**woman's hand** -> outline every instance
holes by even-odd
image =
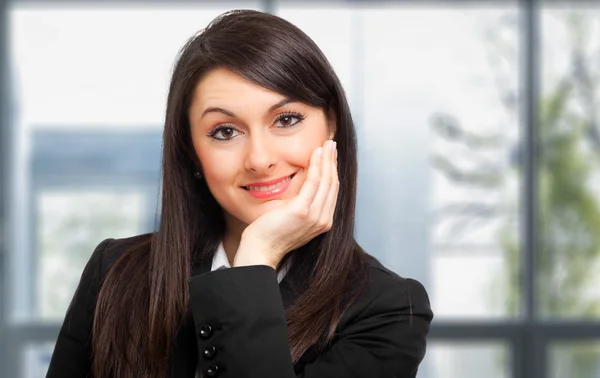
[[[328,140],[325,144],[314,151],[311,157],[306,179],[297,196],[292,199],[285,201],[284,205],[263,215],[247,226],[242,235],[240,244],[234,260],[234,266],[255,265],[267,265],[275,268],[284,256],[289,252],[302,246],[318,235],[331,229],[338,195],[339,185],[337,169],[337,151],[335,142]]]

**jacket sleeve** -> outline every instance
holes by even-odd
[[[46,378],[83,378],[91,376],[91,335],[96,298],[99,292],[101,282],[101,256],[111,239],[107,239],[97,246],[84,269],[78,286],[66,313],[64,321],[59,333],[51,359]]]
[[[274,269],[260,265],[220,270],[192,277],[189,283],[190,295],[199,353],[199,362],[203,377],[217,376],[221,378],[263,378],[267,377],[286,378],[381,378],[386,377],[411,378],[416,376],[417,368],[424,356],[426,347],[426,338],[433,315],[426,291],[418,281],[389,275],[384,284],[377,286],[376,292],[369,292],[367,304],[344,325],[329,349],[320,354],[300,371],[295,373],[290,354],[285,313]]]

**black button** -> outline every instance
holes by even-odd
[[[210,325],[204,324],[206,325],[202,325],[200,329],[200,336],[203,338],[208,338],[212,335],[213,331],[212,327]]]
[[[215,377],[217,376],[219,371],[219,367],[216,365],[213,364],[209,365],[206,371],[207,376],[211,377]]]
[[[210,360],[211,359],[215,356],[217,351],[215,346],[209,345],[204,350],[203,354],[205,358]]]

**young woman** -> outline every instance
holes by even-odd
[[[47,377],[208,377],[343,378],[415,377],[426,348],[426,338],[433,315],[425,289],[417,281],[397,276],[360,248],[353,237],[357,178],[356,136],[347,101],[339,81],[320,49],[302,31],[279,17],[254,11],[232,11],[220,16],[184,46],[178,58],[169,89],[164,133],[161,220],[156,232],[124,239],[107,239],[98,245],[85,269],[59,335]]]

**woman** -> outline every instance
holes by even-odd
[[[124,239],[108,239],[98,245],[85,269],[58,338],[47,377],[273,377],[337,378],[414,377],[425,353],[426,337],[432,317],[427,293],[419,282],[397,276],[360,248],[353,238],[357,173],[355,132],[342,86],[320,49],[301,30],[275,16],[254,11],[231,11],[219,17],[183,47],[175,67],[169,91],[164,134],[163,179],[160,225],[155,233]]]

